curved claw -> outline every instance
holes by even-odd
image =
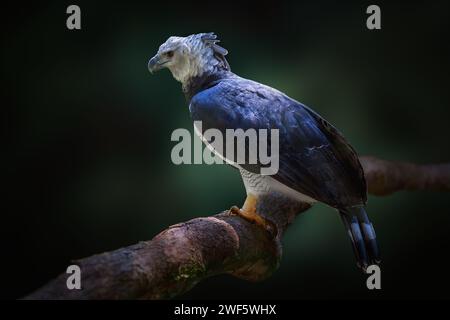
[[[231,215],[235,215],[239,216],[249,222],[256,225],[260,226],[270,234],[271,238],[275,238],[277,236],[278,232],[277,228],[275,224],[269,220],[264,218],[255,212],[243,210],[236,206],[232,206],[229,210],[228,213]]]

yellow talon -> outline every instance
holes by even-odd
[[[277,229],[274,223],[264,218],[256,212],[257,197],[251,194],[249,194],[246,199],[242,208],[242,210],[236,206],[231,207],[229,211],[231,215],[232,214],[237,215],[250,222],[259,226],[263,228],[267,231],[274,237],[277,235]]]

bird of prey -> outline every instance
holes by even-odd
[[[160,46],[156,55],[149,60],[148,69],[152,72],[165,68],[170,70],[174,78],[182,84],[182,89],[188,102],[191,116],[194,121],[202,121],[204,129],[215,128],[223,132],[227,129],[271,129],[275,128],[279,130],[279,171],[273,175],[260,175],[259,165],[235,165],[240,171],[247,193],[247,197],[242,209],[233,209],[234,213],[267,228],[270,223],[256,212],[256,204],[260,196],[273,191],[281,193],[296,201],[309,203],[320,202],[337,209],[350,238],[358,267],[364,270],[370,265],[380,263],[378,246],[374,229],[366,213],[367,189],[363,170],[355,151],[338,130],[310,108],[275,89],[232,73],[226,58],[227,50],[218,45],[219,41],[214,33],[201,33],[183,37],[172,36]]]

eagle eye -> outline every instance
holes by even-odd
[[[174,53],[174,51],[170,50],[172,51],[168,51],[165,53],[165,57],[166,56],[169,58],[173,57]]]

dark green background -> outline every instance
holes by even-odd
[[[229,51],[228,59],[233,71],[240,75],[269,85],[312,107],[341,130],[360,154],[368,154],[387,159],[424,163],[449,161],[450,75],[449,8],[444,2],[378,2],[382,10],[382,31],[368,31],[365,26],[367,2],[298,1],[294,4],[261,2],[251,4],[209,1],[204,3],[163,1],[76,2],[82,9],[82,31],[68,31],[65,26],[67,1],[13,7],[3,12],[2,61],[4,127],[8,143],[4,153],[6,177],[2,216],[1,297],[18,298],[39,287],[65,269],[71,260],[150,239],[167,226],[199,216],[212,214],[244,201],[245,193],[238,172],[226,166],[188,165],[175,166],[170,162],[171,132],[177,128],[192,128],[188,109],[179,85],[166,70],[152,77],[147,70],[147,61],[169,36],[215,31]],[[224,276],[209,278],[180,298],[388,298],[449,297],[448,263],[450,218],[450,198],[448,193],[428,192],[402,192],[385,198],[369,197],[368,211],[376,228],[383,256],[381,292],[366,290],[365,278],[356,268],[347,236],[336,212],[320,204],[296,219],[284,238],[284,255],[280,268],[269,280],[255,284]]]

